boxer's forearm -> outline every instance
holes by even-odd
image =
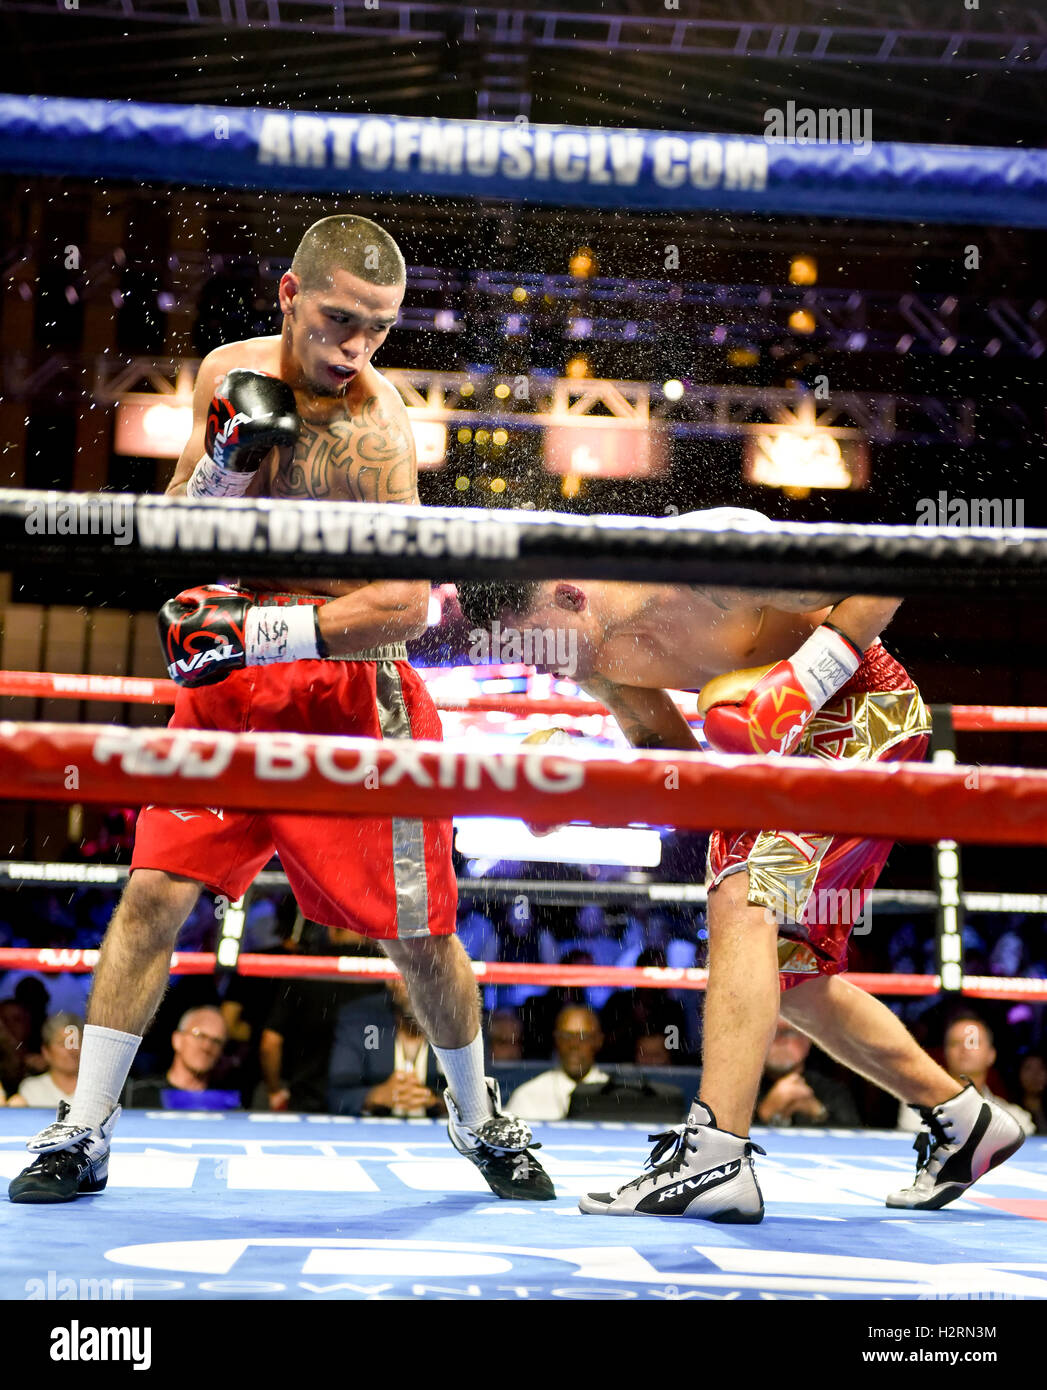
[[[377,581],[363,586],[324,605],[318,612],[319,630],[330,656],[338,656],[378,646],[407,641],[420,635],[426,627],[430,589],[427,581]]]
[[[863,653],[885,629],[902,603],[901,599],[854,595],[845,599],[833,608],[827,621],[857,647]]]
[[[584,690],[605,705],[615,719],[631,746],[649,750],[695,751],[700,748],[697,739],[673,700],[665,690],[624,686],[601,676],[594,676],[581,683]]]

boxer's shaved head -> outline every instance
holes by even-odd
[[[329,285],[335,272],[342,269],[372,285],[395,286],[405,284],[406,272],[404,258],[395,240],[382,228],[371,220],[355,215],[345,214],[326,217],[315,223],[306,231],[293,257],[291,268],[305,290],[319,290]]]

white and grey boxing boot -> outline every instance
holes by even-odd
[[[10,1182],[9,1199],[15,1203],[53,1203],[69,1201],[80,1195],[96,1195],[104,1190],[108,1179],[108,1162],[112,1135],[122,1108],[117,1104],[98,1129],[68,1123],[69,1103],[64,1101],[59,1103],[56,1120],[27,1143],[29,1151],[39,1156]]]
[[[976,1180],[1015,1153],[1022,1145],[1025,1137],[1019,1124],[1007,1111],[983,1098],[971,1082],[957,1096],[934,1108],[918,1107],[924,1125],[916,1136],[917,1167],[915,1180],[910,1187],[890,1194],[886,1200],[887,1207],[935,1210],[956,1199]]]
[[[651,1170],[626,1184],[615,1193],[589,1193],[578,1202],[582,1213],[618,1216],[656,1215],[697,1218],[722,1223],[757,1223],[763,1220],[764,1204],[750,1155],[766,1152],[750,1140],[719,1129],[711,1110],[697,1099],[692,1103],[686,1123],[649,1138],[656,1142],[648,1163]]]

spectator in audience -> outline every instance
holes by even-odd
[[[39,1072],[46,1070],[48,1064],[43,1051],[43,1028],[49,1015],[60,1012],[76,1013],[76,1010],[65,1010],[58,1006],[50,1005],[51,995],[50,989],[38,976],[29,975],[18,982],[13,995],[14,1000],[25,1008],[30,1018],[30,1029],[26,1039],[27,1065],[30,1071]]]
[[[647,1068],[664,1068],[671,1065],[673,1056],[664,1033],[642,1034],[636,1039],[633,1060],[636,1066]]]
[[[523,1028],[519,1017],[514,1010],[500,1009],[491,1013],[486,1034],[490,1049],[490,1058],[492,1062],[505,1062],[521,1060],[523,1054]]]
[[[410,1002],[402,979],[386,981],[385,993],[356,1000],[343,1005],[338,1012],[331,1051],[329,1077],[329,1110],[337,1114],[390,1115],[407,1118],[446,1115],[445,1105],[437,1093],[438,1077],[436,1058],[410,1008]]]
[[[995,1064],[997,1056],[991,1030],[984,1020],[972,1013],[955,1016],[946,1028],[944,1043],[944,1067],[960,1083],[971,1082],[982,1096],[1007,1110],[1018,1122],[1026,1135],[1034,1133],[1036,1126],[1028,1111],[992,1093],[988,1085],[988,1074]],[[922,1121],[917,1111],[903,1103],[899,1108],[898,1129],[916,1132],[922,1127]]]
[[[780,1018],[775,1036],[769,1047],[754,1116],[756,1123],[775,1126],[813,1126],[860,1127],[861,1120],[848,1087],[843,1083],[823,1074],[809,1061],[812,1046],[811,1039]]]
[[[79,1064],[83,1019],[75,1014],[59,1012],[46,1019],[42,1028],[42,1053],[47,1069],[43,1074],[25,1077],[16,1093],[9,1098],[8,1105],[55,1109],[60,1101],[72,1095],[76,1087]]]
[[[1047,1088],[1047,1061],[1041,1053],[1028,1052],[1020,1060],[1018,1076],[1022,1106],[1029,1114],[1035,1126],[1035,1132],[1040,1135],[1047,1134],[1047,1107],[1045,1107],[1045,1088]]]
[[[25,1007],[12,999],[5,999],[0,1004],[0,1066],[4,1067],[0,1079],[9,1095],[15,1092],[28,1071],[27,1061],[29,1056],[27,1045],[31,1030],[31,1019]]]
[[[220,1009],[227,1028],[229,1043],[227,1051],[232,1053],[237,1063],[237,1082],[245,1108],[251,1106],[262,1078],[259,1054],[261,1032],[275,1005],[287,982],[276,977],[246,976],[237,972],[230,976],[220,1004]],[[273,900],[263,896],[249,905],[240,951],[285,957],[296,954],[296,944],[293,939],[294,915],[282,916]]]
[[[528,1058],[547,1058],[555,1045],[554,1031],[558,1015],[569,1003],[588,1007],[586,989],[580,986],[568,985],[552,987],[526,1000],[521,1009],[524,1028],[524,1051]],[[567,952],[559,963],[565,965],[591,965],[595,963],[589,952],[578,949]]]
[[[366,983],[318,979],[298,979],[284,985],[262,1029],[259,1055],[266,1105],[273,1111],[293,1110],[322,1114],[328,1110],[328,1075],[337,1016],[343,1004],[382,992],[382,982]],[[361,951],[359,933],[332,927],[316,927],[316,931],[303,931],[303,941],[315,951],[321,945],[326,954],[377,954],[373,946]]]
[[[687,1020],[683,1005],[662,989],[624,989],[613,992],[599,1015],[606,1043],[603,1055],[605,1060],[619,1062],[633,1062],[639,1038],[652,1035],[661,1035],[671,1061],[679,1061],[687,1051]],[[666,968],[666,954],[663,948],[650,947],[640,953],[635,962],[637,968]]]
[[[204,1006],[187,1010],[171,1037],[173,1059],[165,1074],[128,1079],[123,1102],[128,1108],[222,1110],[239,1108],[240,1098],[236,1091],[222,1089],[214,1084],[217,1069],[222,1059],[227,1039],[227,1032],[221,1012],[215,1007]]]
[[[562,1009],[556,1019],[553,1035],[557,1065],[526,1082],[514,1091],[508,1103],[508,1109],[521,1118],[529,1120],[560,1120],[567,1116],[573,1091],[580,1084],[599,1084],[608,1081],[608,1074],[596,1067],[595,1062],[604,1041],[598,1016],[589,1007],[573,1004]]]

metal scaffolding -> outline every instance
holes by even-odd
[[[857,22],[847,23],[824,17],[823,8],[812,3],[787,7],[764,0],[749,0],[742,15],[737,5],[706,6],[703,17],[534,9],[459,5],[413,0],[384,0],[374,9],[340,0],[76,0],[77,14],[131,21],[325,33],[399,45],[445,43],[452,37],[466,43],[477,43],[504,56],[527,49],[592,50],[618,55],[675,55],[680,57],[842,63],[976,70],[1047,69],[1047,18],[1033,6],[972,11],[957,3],[923,1],[918,19],[908,5],[847,6]],[[62,0],[4,0],[8,13],[58,14],[68,11]],[[490,107],[497,105],[496,84],[487,89]]]

